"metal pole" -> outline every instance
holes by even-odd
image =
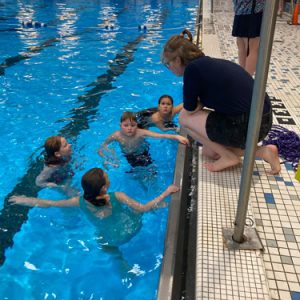
[[[262,22],[260,44],[254,85],[252,98],[252,102],[246,142],[246,148],[241,178],[239,198],[235,222],[235,229],[232,237],[234,241],[240,243],[244,242],[244,236],[243,236],[248,204],[254,163],[260,126],[260,121],[262,117],[263,106],[270,59],[274,33],[279,0],[273,1],[266,1]]]
[[[201,42],[200,49],[202,49],[202,45],[203,41],[202,41],[203,23],[203,0],[200,0],[199,3],[198,9],[197,22],[197,34],[196,43],[197,47],[199,47],[200,39],[200,34],[201,36]]]

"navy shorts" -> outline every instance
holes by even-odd
[[[145,167],[151,164],[152,164],[152,159],[151,157],[148,149],[145,149],[143,152],[138,154],[136,153],[125,154],[125,156],[128,162],[132,167],[136,167],[140,166]]]
[[[218,113],[213,111],[209,113],[206,124],[206,130],[208,138],[212,141],[220,144],[225,146],[243,149],[245,149],[247,134],[248,125],[249,119],[249,114],[245,113],[240,115],[235,115],[235,116]],[[272,125],[272,109],[270,112],[263,114],[259,135],[259,141],[263,140],[267,135]]]
[[[235,15],[233,25],[232,32],[232,36],[237,37],[253,38],[261,36],[260,35],[261,25],[262,21],[263,13],[257,13],[259,14],[241,15]]]

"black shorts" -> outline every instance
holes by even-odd
[[[148,149],[147,149],[143,151],[144,152],[138,154],[136,153],[125,154],[125,156],[128,162],[132,167],[136,167],[140,166],[145,167],[151,164],[152,164],[152,159],[151,157]]]
[[[208,138],[212,141],[220,144],[225,146],[243,149],[245,149],[247,134],[249,118],[249,114],[247,113],[242,114],[233,116],[214,112],[210,112],[207,119],[206,126],[206,130]],[[267,135],[272,125],[272,109],[270,112],[263,114],[259,135],[259,141],[263,140]]]
[[[257,13],[259,14],[241,15],[235,15],[233,25],[232,32],[232,36],[237,37],[253,38],[261,36],[260,35],[261,25],[262,21],[263,13]]]

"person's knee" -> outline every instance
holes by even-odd
[[[252,38],[254,39],[250,39],[249,44],[249,55],[256,56],[258,55],[258,52],[260,40],[259,38]]]
[[[180,126],[186,127],[187,123],[187,115],[183,110],[179,115],[178,121],[179,121]]]
[[[239,38],[237,38],[236,40],[236,44],[239,48],[240,47],[243,45],[243,41]]]

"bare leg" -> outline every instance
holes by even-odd
[[[254,37],[256,38],[250,38],[249,41],[249,54],[246,58],[245,69],[251,76],[255,73],[258,53],[260,38],[258,37]]]
[[[205,147],[206,154],[211,157],[211,155],[216,157],[216,161],[212,163],[206,163],[204,166],[210,171],[220,171],[229,167],[237,165],[240,161],[240,157],[244,155],[244,150],[238,148],[226,147],[220,144],[216,143],[212,141],[207,137],[206,128],[205,128],[207,117],[209,113],[208,111],[202,110],[193,114],[188,113],[187,111],[183,109],[179,117],[179,121],[180,123],[191,137],[203,144],[203,150]],[[275,175],[279,173],[281,168],[278,153],[277,147],[274,145],[269,145],[265,146],[258,146],[256,152],[256,156],[262,158],[271,165],[271,171],[267,173]]]
[[[275,175],[279,173],[281,169],[278,153],[278,148],[274,145],[267,145],[265,146],[258,146],[256,152],[256,157],[260,157],[261,158],[270,164],[271,168],[271,170],[267,172],[268,174]],[[235,154],[239,156],[243,156],[244,154],[244,150],[236,148],[230,148]]]
[[[195,136],[195,133],[191,132],[188,133],[186,132],[188,134],[196,141],[200,143],[202,146],[202,154],[207,157],[211,159],[217,160],[221,157],[215,152],[207,146],[206,145],[202,145],[202,142],[200,140],[198,136]],[[185,128],[184,128],[185,130],[187,129]]]
[[[241,65],[244,69],[246,65],[247,49],[247,39],[239,37],[237,37],[236,42],[238,49],[238,56],[240,67]]]
[[[206,146],[203,146],[202,153],[205,156],[215,160],[219,159],[221,157],[218,154],[211,149]]]
[[[207,118],[209,112],[205,110],[201,110],[195,113],[191,114],[183,109],[180,114],[179,119],[180,124],[184,127],[188,134],[196,140],[202,143],[204,147],[207,147],[211,153],[215,153],[220,156],[215,162],[211,163],[206,163],[204,166],[210,171],[220,171],[229,167],[235,166],[240,162],[240,158],[233,152],[229,149],[222,145],[214,142],[209,139],[207,135],[205,126]]]
[[[281,168],[278,154],[278,150],[276,146],[274,145],[265,145],[267,146],[262,146],[257,148],[256,154],[259,158],[260,157],[270,164],[271,168],[271,171],[268,171],[269,174],[274,175],[278,174],[280,172]]]

